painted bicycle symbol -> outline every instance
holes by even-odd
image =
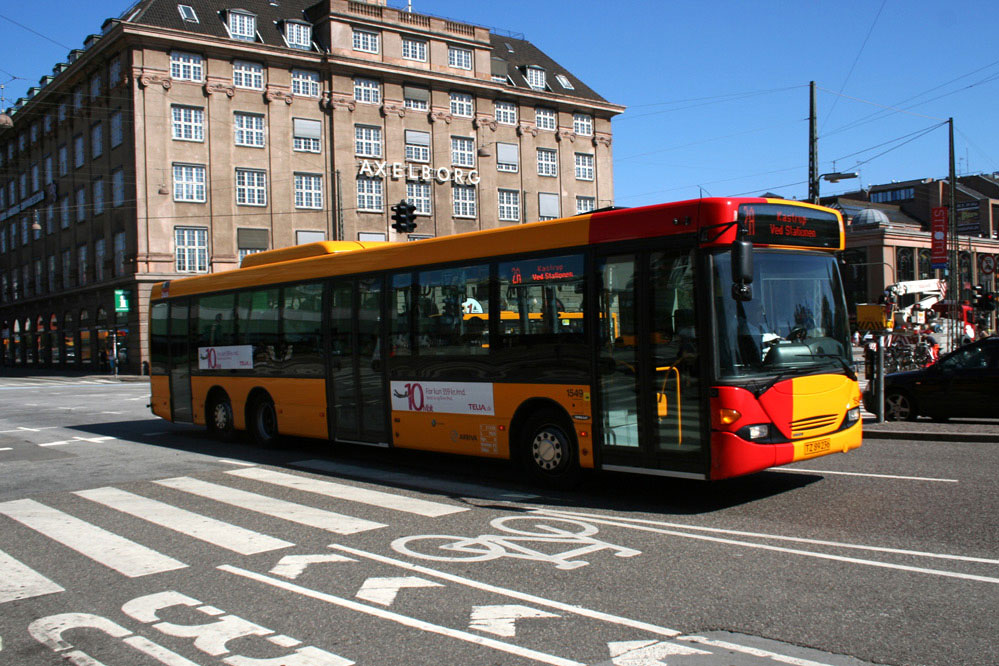
[[[574,558],[607,549],[612,550],[617,557],[631,557],[641,554],[641,551],[612,544],[592,537],[599,531],[595,525],[571,519],[529,516],[505,516],[491,520],[490,525],[504,534],[486,534],[475,537],[464,537],[444,535],[416,535],[399,538],[392,542],[392,548],[402,554],[425,560],[470,562],[492,560],[505,557],[549,563],[560,569],[569,570],[588,565],[588,561]]]

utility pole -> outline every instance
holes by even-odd
[[[953,117],[948,119],[949,133],[949,174],[948,179],[949,199],[948,208],[950,263],[950,273],[949,288],[951,295],[950,317],[953,323],[951,327],[951,349],[955,349],[960,345],[964,334],[960,302],[961,290],[961,281],[959,257],[958,236],[956,206],[956,176],[954,142]]]
[[[809,86],[810,92],[809,137],[809,201],[814,204],[819,204],[819,183],[817,149],[818,144],[817,129],[816,91],[815,82],[811,81]]]

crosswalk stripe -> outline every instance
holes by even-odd
[[[74,492],[79,496],[168,529],[181,533],[243,555],[253,554],[291,547],[293,543],[276,538],[192,512],[169,504],[111,487],[105,487]]]
[[[0,550],[0,603],[16,600],[29,598],[64,591],[62,587]]]
[[[76,551],[100,564],[115,570],[128,577],[138,577],[187,567],[184,563],[58,510],[29,499],[22,499],[0,503],[0,513]]]
[[[270,497],[229,487],[211,483],[188,477],[179,477],[169,479],[157,480],[157,484],[274,517],[340,534],[350,534],[385,527],[383,524]]]
[[[377,506],[428,517],[438,517],[468,510],[468,508],[362,488],[319,479],[310,478],[261,468],[228,470],[227,474],[339,499]]]

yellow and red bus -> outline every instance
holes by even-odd
[[[255,443],[268,444],[281,435],[518,460],[537,480],[566,484],[587,468],[702,479],[721,479],[857,447],[861,444],[860,393],[853,367],[846,302],[834,252],[844,248],[843,219],[837,211],[798,202],[758,198],[711,198],[637,208],[608,210],[567,218],[403,243],[322,242],[248,255],[238,270],[163,282],[153,288],[150,311],[152,410],[164,419],[202,424],[223,437],[244,429]]]

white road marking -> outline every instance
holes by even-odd
[[[33,432],[38,432],[43,430],[54,429],[58,427],[56,426],[33,428],[20,426],[16,428],[9,430],[0,430],[0,434],[11,433],[15,433],[28,431]]]
[[[78,552],[83,555],[128,577],[136,577],[188,567],[184,563],[77,518],[30,499],[22,499],[0,503],[0,513]]]
[[[332,553],[328,554],[300,555],[290,555],[284,557],[268,572],[289,579],[296,579],[311,564],[324,563],[355,562],[355,559],[336,554]]]
[[[218,569],[223,571],[310,598],[409,627],[463,641],[528,659],[556,666],[585,666],[580,662],[575,661],[462,631],[434,624],[387,610],[370,606],[272,577],[229,565],[220,565]]]
[[[14,449],[11,447],[2,447],[1,449],[0,447],[0,451],[9,451]]]
[[[391,565],[407,570],[466,586],[475,589],[505,596],[532,604],[557,610],[569,614],[585,617],[667,637],[674,637],[680,635],[680,631],[573,605],[567,604],[526,593],[435,570],[427,567],[337,544],[330,544],[330,548],[356,556]]]
[[[242,470],[226,471],[227,474],[339,499],[381,507],[428,517],[437,517],[470,510],[466,507],[461,507],[353,486],[260,468]]]
[[[473,607],[469,628],[500,636],[512,638],[516,635],[516,621],[520,619],[549,618],[559,618],[559,615],[522,605],[486,605]]]
[[[436,587],[443,587],[441,584],[418,577],[411,576],[403,577],[369,577],[362,585],[355,597],[366,601],[388,607],[392,604],[401,589]]]
[[[340,534],[350,534],[385,527],[383,524],[257,494],[229,487],[206,482],[189,477],[179,477],[170,479],[159,480],[154,483],[281,519]]]
[[[911,556],[998,565],[999,559],[994,559],[910,550],[848,543],[766,533],[759,533],[727,529],[631,518],[614,518],[619,526],[628,527],[632,524],[674,528],[731,535],[834,547],[846,549],[863,550]],[[589,519],[598,522],[607,522],[606,517],[594,514],[556,509],[535,510],[538,513]]]
[[[74,492],[79,496],[168,529],[243,555],[248,555],[291,547],[293,543],[276,538],[176,507],[169,504],[111,487],[104,487]]]
[[[677,640],[687,641],[728,650],[733,650],[750,655],[768,659],[793,666],[829,666],[825,663],[776,653],[771,651],[713,639],[695,635],[679,636]]]
[[[796,473],[803,473],[856,476],[863,477],[918,481],[952,483],[959,483],[959,480],[942,478],[895,475],[871,473],[848,472],[843,471],[820,470],[800,468],[778,467],[773,467],[768,470]]]
[[[109,436],[91,437],[81,437],[77,436],[69,440],[62,440],[51,442],[36,444],[39,446],[44,447],[59,446],[71,443],[84,442],[97,443],[117,439],[114,437]]]
[[[29,598],[64,591],[62,587],[0,550],[0,603],[16,600]]]
[[[654,640],[624,641],[612,642],[608,643],[608,649],[612,658],[611,663],[615,666],[667,666],[667,662],[660,660],[660,658],[679,655],[684,656],[710,654],[709,652],[683,645],[658,641]]]
[[[861,565],[905,571],[995,584],[999,584],[999,578],[962,573],[958,572],[903,565],[818,552],[783,547],[679,531],[672,529],[666,529],[640,524],[632,519],[610,520],[587,516],[588,520],[597,523],[704,541],[734,545],[742,547],[784,553]],[[537,512],[580,517],[587,515],[572,512],[552,511],[546,510]],[[783,539],[794,539],[787,537],[772,536],[766,538]],[[961,556],[937,556],[956,559]]]
[[[256,466],[257,463],[253,463],[244,461],[240,461],[227,459],[218,459],[217,462],[227,464],[239,465],[244,466]]]

